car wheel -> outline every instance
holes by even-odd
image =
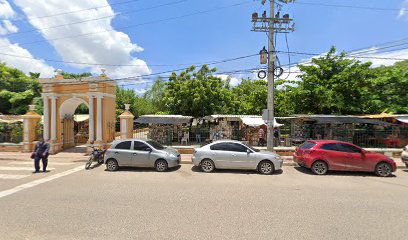
[[[168,170],[168,165],[166,161],[161,159],[159,160],[157,160],[155,164],[155,168],[157,172],[164,172]]]
[[[316,161],[312,164],[311,168],[312,172],[317,175],[325,175],[328,171],[328,167],[327,163],[326,163],[323,161]]]
[[[201,163],[200,166],[202,171],[208,173],[213,172],[215,170],[215,166],[212,160],[208,159],[204,159]]]
[[[261,161],[258,166],[258,169],[259,173],[266,175],[269,175],[273,173],[274,171],[274,166],[272,162],[268,161]]]
[[[387,177],[391,175],[392,173],[392,169],[391,165],[385,162],[382,162],[376,165],[375,171],[376,175],[380,176],[381,177]]]
[[[106,163],[106,166],[107,170],[112,172],[118,170],[119,166],[116,160],[114,159],[108,159]]]

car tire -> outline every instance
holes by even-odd
[[[108,159],[106,162],[106,169],[111,172],[116,171],[117,171],[119,167],[118,162],[114,159]]]
[[[271,175],[274,171],[274,165],[271,161],[267,160],[263,160],[265,161],[261,161],[258,165],[258,171],[260,174],[267,175]]]
[[[200,166],[201,170],[206,173],[209,173],[214,171],[215,169],[215,165],[213,161],[209,159],[205,159],[201,161]]]
[[[160,159],[156,161],[155,164],[155,168],[157,172],[166,172],[168,169],[168,165],[167,161],[163,160],[164,159]]]
[[[389,177],[392,173],[392,168],[390,164],[385,162],[381,162],[377,164],[375,168],[375,173],[377,176],[384,177]]]
[[[326,162],[322,161],[316,161],[312,164],[311,168],[312,172],[317,175],[323,175],[327,174],[328,170],[328,166]]]

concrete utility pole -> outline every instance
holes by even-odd
[[[268,72],[267,76],[268,84],[268,94],[267,107],[268,115],[267,148],[269,151],[273,151],[274,145],[274,101],[274,95],[275,87],[274,83],[275,77],[275,67],[276,55],[274,43],[274,34],[279,32],[280,33],[287,33],[294,30],[293,19],[290,19],[288,14],[284,14],[281,18],[279,10],[277,14],[275,14],[275,0],[270,0],[270,17],[268,18],[265,11],[259,19],[258,13],[252,13],[252,21],[254,24],[252,31],[257,32],[266,32],[268,35]],[[288,3],[293,2],[296,0],[278,0],[283,3]],[[265,4],[266,0],[262,0],[262,4]],[[262,26],[256,26],[260,24]]]
[[[267,151],[273,151],[274,145],[274,94],[275,89],[274,80],[274,73],[276,56],[274,42],[274,17],[275,13],[274,7],[275,3],[274,0],[270,0],[270,14],[269,25],[268,48],[268,73],[267,77],[268,83],[268,98],[267,102],[268,116],[267,141]]]

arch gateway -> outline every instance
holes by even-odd
[[[78,79],[64,79],[61,75],[57,75],[53,78],[38,79],[42,87],[43,91],[42,95],[44,108],[43,112],[44,116],[44,122],[43,135],[44,139],[49,141],[51,146],[50,152],[55,153],[75,145],[74,138],[74,125],[73,118],[75,111],[79,105],[84,104],[89,108],[89,131],[87,143],[89,144],[93,143],[97,146],[101,146],[114,140],[115,138],[115,113],[116,105],[115,101],[116,83],[105,75],[103,74],[98,77],[90,77]]]

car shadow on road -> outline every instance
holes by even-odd
[[[238,174],[243,174],[250,175],[254,174],[259,175],[264,175],[257,172],[258,171],[250,170],[233,170],[221,169],[217,169],[213,172],[214,174],[221,173]],[[192,166],[191,170],[194,172],[206,174],[209,174],[204,172],[200,169],[200,168],[196,166]],[[272,175],[281,175],[283,172],[283,170],[278,170],[271,174]],[[263,176],[267,176],[269,175],[265,175]]]
[[[328,176],[350,176],[369,177],[373,177],[377,178],[378,176],[373,173],[369,172],[356,172],[338,171],[330,171],[325,175]],[[310,169],[298,166],[293,168],[302,173],[310,175],[319,176],[315,174],[310,170]],[[396,175],[392,174],[388,177],[396,177]]]
[[[105,165],[101,163],[97,163],[92,165],[91,165],[88,170],[90,170],[100,167],[101,165]]]
[[[128,167],[120,167],[116,172],[158,172],[153,168],[146,168]],[[178,171],[181,167],[181,165],[173,168],[169,168],[166,172],[174,172]],[[105,171],[109,172],[106,168]]]

